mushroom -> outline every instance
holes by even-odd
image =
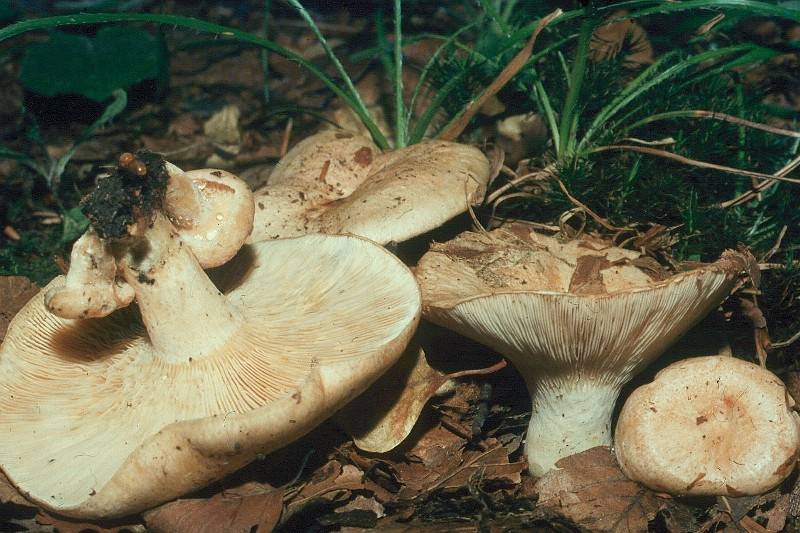
[[[482,199],[491,174],[490,163],[478,149],[458,143],[431,141],[384,153],[366,136],[343,130],[324,130],[303,140],[290,150],[273,171],[266,186],[255,193],[257,208],[251,242],[317,232],[329,234],[353,233],[382,244],[401,242],[435,229]],[[427,386],[443,375],[430,366],[424,353],[410,348],[398,363],[335,420],[353,437],[357,446],[368,451],[385,452],[394,448],[409,434],[424,405],[438,388]],[[373,401],[379,395],[383,401]]]
[[[235,255],[251,232],[254,210],[252,193],[244,182],[228,172],[209,169],[184,172],[173,164],[165,162],[162,180],[166,180],[164,211],[203,268],[210,268],[224,264]],[[134,291],[126,282],[118,277],[116,261],[107,244],[91,229],[73,244],[70,259],[70,269],[63,286],[53,288],[45,294],[45,304],[50,311],[64,318],[93,318],[102,317],[133,302]],[[88,210],[92,216],[104,216],[109,200],[123,184],[124,176],[144,178],[147,172],[147,162],[155,162],[153,154],[140,154],[123,153],[119,159],[119,167],[127,171],[108,176],[98,191],[88,198]],[[106,228],[119,233],[125,226],[121,222]],[[126,198],[117,198],[115,203],[124,202]]]
[[[658,491],[681,495],[719,495],[738,496],[762,494],[779,484],[794,470],[800,443],[800,416],[793,410],[794,400],[789,396],[783,383],[773,374],[760,366],[728,356],[708,356],[679,361],[660,371],[652,383],[637,388],[626,401],[619,417],[615,433],[615,450],[620,466],[628,477]]]
[[[449,242],[435,246],[419,261],[416,272],[423,296],[423,315],[431,321],[483,343],[509,358],[524,378],[532,400],[532,416],[528,427],[526,448],[530,471],[537,476],[553,468],[558,459],[598,445],[611,445],[611,414],[620,389],[623,385],[726,297],[745,261],[734,252],[726,252],[718,262],[668,277],[635,252],[613,247],[603,241],[586,236],[563,244],[554,238],[536,233],[519,223],[485,233],[465,233]]]
[[[169,178],[165,196],[165,212],[177,231],[188,245],[203,268],[210,268],[222,265],[231,259],[239,250],[251,233],[253,225],[254,209],[253,195],[246,183],[230,173],[223,170],[204,169],[185,172],[170,163],[165,163]]]
[[[419,321],[420,295],[412,274],[397,258],[373,243],[359,237],[315,235],[250,245],[215,272],[218,286],[209,279],[195,255],[192,234],[182,236],[162,208],[169,175],[165,163],[144,156],[146,170],[142,176],[123,167],[102,181],[85,206],[95,234],[113,254],[118,274],[135,294],[136,304],[99,319],[83,320],[57,317],[46,309],[42,292],[15,316],[0,351],[0,466],[22,494],[43,507],[65,515],[94,518],[123,516],[146,509],[201,487],[310,431],[359,393],[397,360]],[[47,293],[65,286],[61,276],[48,284]],[[120,201],[104,208],[100,198]],[[239,234],[235,227],[222,236]]]
[[[134,292],[131,286],[117,277],[116,261],[106,244],[91,228],[73,244],[70,259],[70,268],[63,285],[48,290],[45,295],[44,303],[48,310],[64,318],[97,318],[106,316],[116,310],[127,306],[133,301]]]
[[[365,237],[381,244],[404,241],[434,229],[467,209],[482,198],[491,173],[489,162],[479,149],[469,146],[445,141],[430,141],[383,153],[367,137],[341,130],[325,130],[302,141],[286,154],[271,174],[267,185],[255,193],[257,208],[251,242],[300,235],[314,232],[334,234],[351,233]]]

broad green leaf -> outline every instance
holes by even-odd
[[[14,6],[10,0],[0,0],[0,24],[7,24],[14,21],[19,17],[19,13],[18,8]]]
[[[46,96],[75,93],[99,102],[106,100],[115,89],[125,89],[144,80],[157,78],[166,59],[164,52],[155,36],[142,29],[121,25],[101,28],[94,38],[54,31],[46,42],[29,44],[23,58],[19,80],[28,89]]]
[[[89,226],[89,219],[84,215],[79,207],[75,207],[67,210],[63,213],[63,231],[61,241],[64,243],[72,242],[83,234]]]

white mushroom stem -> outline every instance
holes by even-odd
[[[532,401],[532,415],[528,427],[525,451],[531,473],[536,476],[540,476],[554,467],[558,459],[598,446],[611,446],[612,442],[611,417],[619,391],[619,386],[585,380],[569,383],[559,383],[551,378],[543,377],[530,381],[528,387]]]
[[[49,290],[45,297],[45,304],[49,311],[63,318],[76,319],[104,317],[114,311],[130,304],[134,296],[132,288],[121,280],[117,280],[117,268],[115,259],[102,239],[90,230],[74,243],[70,257],[70,268],[63,285]]]
[[[190,249],[182,240],[168,220],[160,212],[141,238],[131,246],[121,261],[124,278],[133,288],[149,338],[157,356],[171,363],[187,362],[212,353],[237,333],[243,323],[243,319],[238,311],[214,285],[207,276]]]

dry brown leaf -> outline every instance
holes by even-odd
[[[34,519],[38,524],[52,527],[59,533],[143,533],[147,530],[140,524],[102,525],[85,522],[62,519],[51,515],[41,510]]]
[[[509,456],[519,445],[518,441],[505,446],[492,437],[483,442],[489,450],[464,452],[463,448],[467,441],[438,426],[427,432],[406,456],[420,462],[398,463],[394,465],[400,482],[404,485],[399,494],[400,499],[410,499],[424,493],[443,488],[458,488],[466,486],[474,479],[502,481],[514,484],[521,483],[521,473],[525,467],[525,462],[509,462]]]
[[[398,462],[393,465],[399,481],[404,485],[400,494],[402,498],[411,498],[435,485],[444,475],[455,470],[461,463],[461,459],[466,440],[456,435],[443,427],[434,427],[423,434],[417,441],[415,445],[407,454],[410,462]]]
[[[456,474],[440,485],[444,488],[456,488],[468,485],[475,475],[483,479],[490,479],[496,481],[504,481],[510,484],[521,484],[521,472],[525,469],[526,465],[525,461],[509,462],[509,450],[504,446],[496,446],[485,452],[473,452],[465,455],[464,466],[458,470]]]
[[[620,52],[627,41],[631,46],[631,52],[625,58],[628,65],[634,67],[653,63],[653,48],[644,29],[639,25],[631,20],[621,20],[623,21],[612,22],[599,26],[594,32],[590,46],[591,59],[596,62],[607,60],[616,56]],[[611,14],[608,20],[619,19],[625,15],[626,11],[618,11]]]
[[[2,341],[8,326],[10,322],[15,315],[32,297],[38,293],[39,288],[25,277],[15,276],[4,276],[0,278],[0,341]]]
[[[355,510],[368,511],[373,513],[378,519],[385,516],[385,507],[373,497],[367,497],[359,495],[345,505],[337,508],[334,512],[337,513],[344,513]]]
[[[391,499],[391,494],[365,476],[363,471],[353,465],[341,465],[337,460],[332,460],[316,471],[311,481],[304,485],[299,491],[287,498],[286,510],[284,520],[303,510],[308,505],[315,501],[322,499],[332,502],[345,500],[350,497],[351,491],[362,490],[372,492],[379,501],[387,501]]]
[[[283,490],[261,485],[256,483],[249,483],[232,491],[224,492],[207,499],[183,499],[163,505],[143,514],[149,531],[168,533],[248,533],[252,531],[265,532],[272,531],[280,519],[283,506]]]
[[[766,528],[770,533],[776,533],[784,530],[785,529],[790,506],[790,494],[781,494],[775,501],[774,505],[768,511],[758,511],[757,517],[765,518],[767,523]]]
[[[368,451],[382,453],[394,449],[409,435],[420,416],[425,405],[448,380],[448,376],[429,365],[425,351],[414,343],[409,346],[396,364],[391,368],[358,398],[339,411],[335,417],[336,422],[352,437],[359,448]]]
[[[536,484],[540,505],[594,532],[630,533],[647,531],[649,522],[667,504],[652,492],[625,477],[608,447],[595,447],[584,452],[561,459],[556,465],[560,468],[549,471]]]
[[[577,258],[577,264],[570,280],[569,288],[569,292],[575,294],[602,294],[606,292],[605,286],[603,282],[602,271],[613,264],[604,256],[586,255]]]
[[[790,494],[781,494],[779,488],[764,494],[755,496],[733,497],[718,497],[717,507],[720,511],[728,514],[740,527],[749,532],[758,533],[776,533],[784,530],[790,507]],[[759,519],[758,523],[753,519]]]

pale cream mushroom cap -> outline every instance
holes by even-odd
[[[143,322],[134,306],[99,320],[59,319],[45,309],[42,290],[13,320],[0,351],[0,464],[4,472],[25,496],[53,512],[82,517],[112,517],[134,513],[200,488],[253,460],[257,454],[280,448],[315,427],[360,392],[397,360],[419,322],[419,290],[408,268],[381,247],[358,237],[317,235],[255,244],[247,248],[221,271],[221,287],[231,287],[224,296],[210,284],[193,283],[205,274],[164,217],[157,216],[150,231],[154,244],[144,258],[124,257],[125,278],[135,289]],[[46,289],[61,286],[65,278],[59,276]]]
[[[800,417],[792,408],[794,404],[784,385],[774,374],[754,364],[731,357],[709,356],[679,361],[660,371],[652,383],[637,388],[626,401],[619,417],[615,433],[615,450],[620,465],[627,476],[655,490],[682,495],[720,495],[737,496],[762,494],[779,484],[794,470],[800,441]]]
[[[70,268],[63,284],[46,292],[44,298],[44,304],[51,312],[66,318],[97,318],[106,316],[116,310],[128,306],[133,300],[135,291],[126,283],[117,277],[116,260],[101,238],[89,230],[73,244],[70,256]]]
[[[455,143],[431,141],[384,153],[366,136],[341,130],[325,130],[303,140],[290,150],[271,174],[267,185],[255,192],[257,210],[251,242],[314,233],[360,235],[382,244],[401,242],[432,230],[461,213],[482,199],[491,173],[489,162],[477,148]],[[395,447],[408,435],[430,396],[424,389],[424,381],[438,373],[412,350],[371,389],[336,419],[353,437],[358,446],[369,451],[387,451]],[[394,391],[376,403],[365,399],[387,390]]]
[[[313,232],[333,234],[350,233],[368,238],[381,244],[403,241],[432,230],[461,213],[482,199],[490,176],[490,163],[479,149],[470,146],[442,141],[427,141],[404,148],[383,153],[367,138],[344,131],[326,130],[306,139],[290,150],[271,175],[267,185],[255,193],[257,208],[251,242],[300,235]]]
[[[252,231],[254,212],[253,195],[246,183],[227,171],[212,169],[202,169],[185,172],[171,163],[166,163],[169,180],[165,196],[165,211],[183,239],[192,249],[195,256],[204,268],[212,268],[224,264],[236,254]]]
[[[591,238],[577,239],[565,244],[518,224],[484,234],[466,233],[447,243],[436,245],[421,259],[415,272],[422,291],[424,316],[433,322],[449,328],[490,347],[509,358],[526,381],[534,405],[528,432],[526,447],[530,470],[538,476],[552,468],[558,459],[598,445],[611,445],[611,415],[620,387],[725,298],[746,263],[736,253],[727,253],[716,263],[660,280],[657,270],[651,276],[638,265],[648,267],[647,261],[630,251],[613,248]]]

